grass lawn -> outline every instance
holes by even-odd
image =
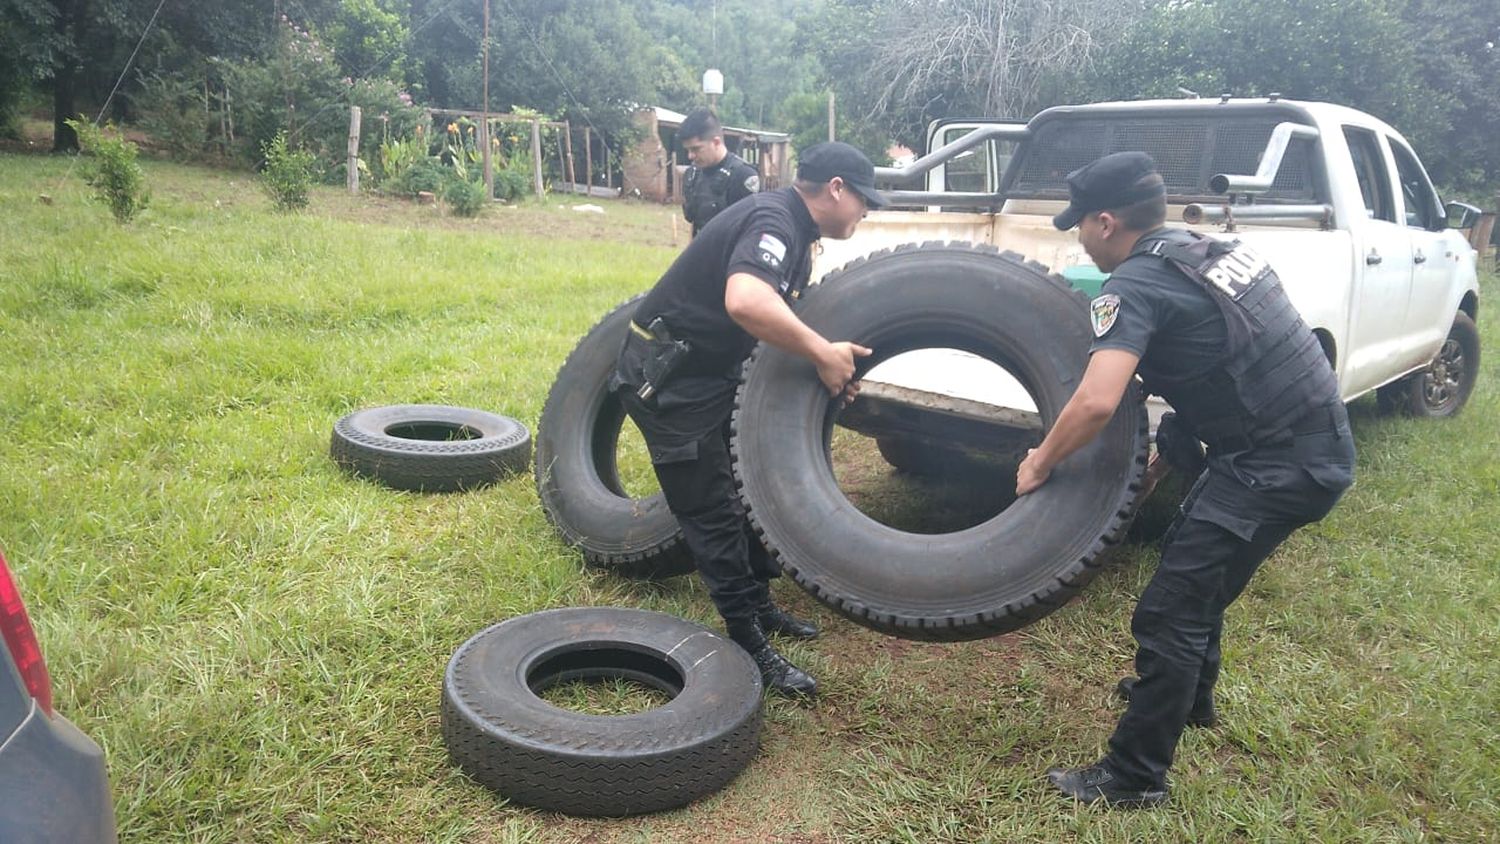
[[[17,574],[51,667],[58,707],[107,749],[122,840],[143,842],[1148,841],[1490,841],[1500,837],[1500,416],[1500,322],[1486,305],[1479,323],[1490,350],[1479,390],[1460,419],[1435,423],[1377,416],[1372,399],[1353,406],[1361,458],[1358,484],[1328,520],[1299,534],[1269,562],[1229,615],[1219,730],[1190,732],[1180,748],[1171,807],[1137,814],[1072,809],[1052,798],[1040,778],[1047,765],[1093,762],[1120,711],[1108,691],[1130,667],[1129,611],[1155,560],[1152,547],[1131,545],[1081,600],[1021,633],[968,644],[932,645],[890,639],[843,622],[787,582],[777,585],[784,603],[824,625],[824,638],[788,649],[827,690],[815,706],[770,699],[761,755],[726,791],[681,811],[625,820],[580,820],[511,807],[449,766],[437,728],[441,674],[453,649],[484,626],[515,614],[568,605],[636,605],[714,624],[713,607],[692,577],[644,585],[585,570],[545,523],[529,476],[456,496],[398,493],[342,475],[326,456],[333,420],[366,405],[428,402],[478,407],[535,423],[554,373],[579,336],[611,306],[650,285],[674,255],[670,208],[610,202],[603,217],[540,203],[459,223],[425,207],[319,190],[307,214],[276,216],[249,176],[147,162],[155,202],[135,224],[118,228],[58,159],[0,154],[0,436],[0,540]]]

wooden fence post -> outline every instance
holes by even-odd
[[[492,147],[490,121],[487,117],[481,119],[478,141],[482,146],[482,160],[483,182],[485,187],[487,200],[492,200],[494,196],[494,172],[491,151]]]
[[[591,195],[592,181],[592,138],[591,127],[587,126],[584,128],[585,140],[585,195]]]
[[[361,108],[357,106],[351,106],[347,156],[347,186],[350,193],[358,194],[359,189],[359,172],[358,168],[361,126]]]
[[[531,119],[531,146],[533,165],[534,185],[535,193],[538,199],[544,198],[544,186],[542,172],[540,129],[539,120]]]

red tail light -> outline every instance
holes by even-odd
[[[30,694],[48,715],[52,714],[52,694],[48,672],[28,616],[3,554],[0,552],[0,633]]]

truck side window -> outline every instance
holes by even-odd
[[[1399,183],[1405,203],[1405,222],[1407,226],[1427,230],[1438,230],[1446,223],[1438,221],[1439,201],[1425,174],[1411,152],[1398,142],[1391,138],[1390,145],[1396,163]]]
[[[981,144],[946,162],[944,173],[944,187],[945,191],[968,192],[989,192],[991,180],[988,170],[989,161],[988,144]],[[941,141],[944,145],[960,139],[975,130],[971,127],[955,128],[944,131]]]
[[[1370,130],[1346,125],[1343,130],[1349,149],[1366,211],[1370,218],[1395,223],[1395,217],[1389,189],[1390,181],[1376,135]]]

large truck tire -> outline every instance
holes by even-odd
[[[1057,609],[1093,578],[1128,527],[1148,459],[1147,414],[1134,384],[1100,436],[1059,465],[1045,485],[979,525],[946,534],[914,534],[890,528],[862,514],[843,493],[835,480],[828,443],[838,412],[809,362],[762,344],[748,363],[733,420],[735,467],[752,523],[787,573],[823,603],[862,625],[903,638],[930,640],[974,639],[1018,629]],[[828,276],[796,305],[797,316],[826,338],[858,342],[874,351],[859,363],[861,373],[897,354],[920,348],[956,348],[984,357],[1009,370],[1031,393],[1046,426],[1051,426],[1078,384],[1086,366],[1092,334],[1085,296],[1035,262],[985,246],[927,243],[874,254]],[[1014,484],[1013,474],[994,482]]]
[[[474,409],[437,405],[394,405],[364,409],[344,416],[333,425],[329,452],[337,464],[356,476],[369,478],[399,490],[438,492],[459,491],[483,486],[524,470],[531,456],[532,442],[529,430],[516,419]]]
[[[667,577],[692,572],[694,567],[677,522],[660,493],[639,499],[631,498],[620,481],[617,460],[618,439],[626,416],[622,403],[606,389],[640,296],[615,308],[583,337],[561,367],[545,402],[538,426],[534,472],[538,495],[546,515],[564,541],[580,550],[587,564],[629,577],[646,578]]]
[[[742,648],[701,626],[665,614],[631,609],[596,607],[552,610],[513,618],[486,629],[461,646],[450,659],[443,683],[441,729],[452,761],[477,781],[520,804],[577,815],[622,816],[680,807],[723,788],[745,768],[757,753],[762,719],[762,685],[756,665]],[[554,706],[539,696],[547,687],[570,680],[631,679],[673,696],[669,704],[619,717],[585,714]]]

